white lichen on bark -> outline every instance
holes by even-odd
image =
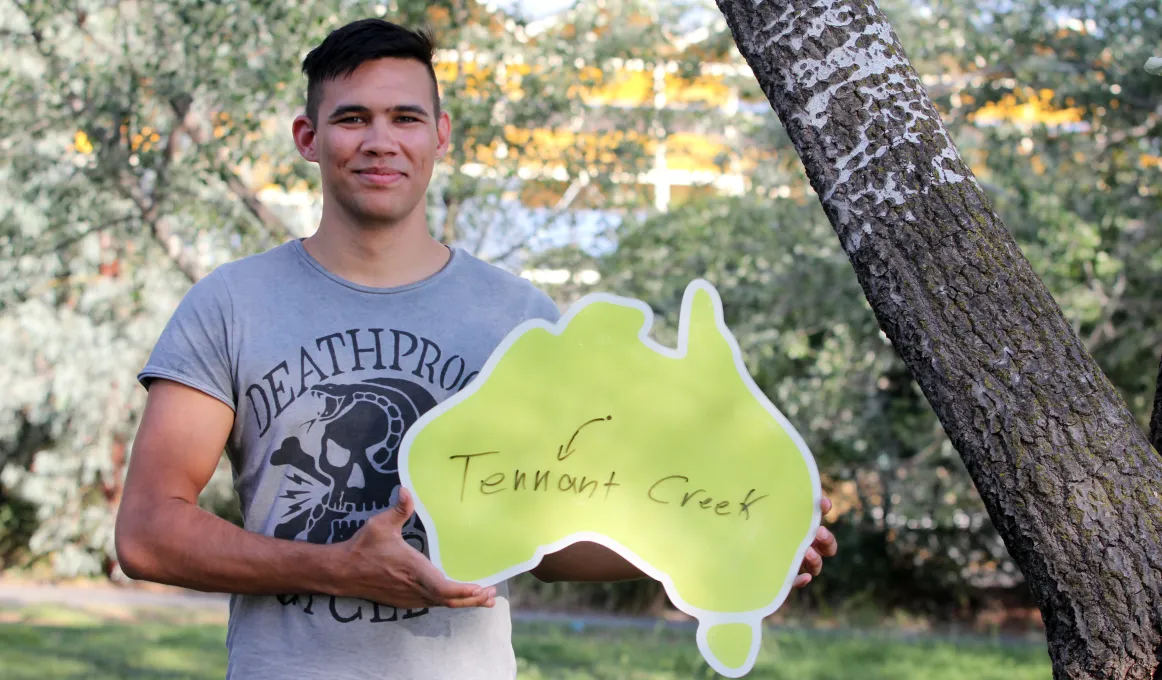
[[[858,250],[865,234],[872,232],[872,224],[862,219],[871,209],[880,216],[887,205],[903,206],[910,195],[927,194],[933,186],[959,183],[971,178],[956,169],[963,167],[959,154],[936,110],[883,14],[873,5],[858,7],[842,0],[818,0],[804,10],[789,4],[775,10],[779,16],[765,25],[756,47],[763,53],[780,44],[792,54],[792,63],[780,66],[784,91],[809,94],[804,106],[791,114],[792,120],[818,130],[826,147],[837,150],[833,175],[820,190],[821,199],[841,216],[847,251]],[[878,160],[907,146],[921,147],[917,153],[902,154],[909,158],[930,156],[933,172],[920,178],[910,163],[903,173],[889,158],[878,182],[866,170]],[[836,113],[841,111],[844,117],[857,116],[860,125],[855,130],[847,120],[842,126],[843,138],[831,134],[830,126]],[[836,29],[840,44],[824,35]],[[756,0],[756,8],[766,0]]]

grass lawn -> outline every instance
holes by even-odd
[[[187,679],[222,678],[225,670],[224,625],[207,615],[179,620],[173,612],[64,609],[56,606],[0,610],[0,680],[119,680],[127,678]],[[1050,680],[1051,672],[1043,644],[972,642],[959,643],[894,641],[884,636],[768,631],[764,636],[764,648],[749,678],[843,680],[854,677],[869,680]],[[549,678],[568,680],[718,678],[701,659],[691,631],[595,630],[574,632],[564,626],[517,624],[514,639],[522,680]]]

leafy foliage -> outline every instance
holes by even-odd
[[[471,0],[360,2],[349,1],[208,3],[196,0],[111,3],[102,1],[0,0],[0,102],[7,113],[0,122],[0,204],[0,344],[5,368],[0,374],[0,482],[6,496],[36,507],[29,557],[51,557],[53,569],[65,574],[113,572],[111,522],[144,393],[133,379],[184,290],[216,265],[305,234],[315,225],[295,221],[298,199],[317,209],[317,174],[294,150],[288,126],[304,102],[301,58],[331,30],[351,19],[386,15],[403,24],[431,26],[441,46],[442,92],[455,121],[455,150],[429,194],[436,234],[489,257],[517,256],[541,233],[556,227],[566,205],[533,214],[513,199],[522,179],[568,183],[584,176],[597,192],[614,166],[634,169],[636,144],[628,140],[613,153],[595,158],[546,134],[523,140],[520,131],[565,128],[580,134],[589,120],[585,101],[574,90],[591,77],[584,65],[650,43],[650,22],[579,44],[562,28],[531,33],[521,21]],[[238,519],[224,464],[202,502]],[[634,130],[633,111],[603,116],[601,124]],[[573,23],[598,22],[597,12],[578,10]],[[523,70],[518,79],[502,77],[505,69]]]

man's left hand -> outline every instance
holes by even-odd
[[[807,551],[800,567],[799,574],[793,583],[793,588],[802,588],[809,584],[813,578],[819,575],[823,567],[823,559],[832,557],[837,554],[838,547],[834,535],[824,527],[820,526],[817,531],[815,540]],[[824,497],[821,501],[820,505],[823,516],[828,514],[833,506],[828,498]]]

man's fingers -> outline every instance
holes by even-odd
[[[473,604],[463,604],[468,602],[483,601],[495,594],[495,587],[484,588],[473,584],[466,584],[454,582],[446,578],[434,565],[421,555],[418,555],[417,566],[417,579],[424,592],[424,596],[437,606],[453,606],[449,603],[457,602],[464,606],[477,606]]]
[[[495,595],[488,592],[481,592],[480,594],[469,597],[459,597],[447,598],[440,602],[440,606],[451,608],[486,607],[490,607],[494,605],[495,601]]]
[[[397,526],[402,527],[413,514],[414,504],[411,495],[406,488],[400,485],[398,498],[396,503],[389,512],[392,519],[392,523]]]
[[[806,552],[800,567],[799,574],[793,582],[793,588],[801,588],[810,583],[813,577],[819,576],[823,568],[823,557],[832,557],[837,554],[838,546],[834,535],[827,529],[819,526],[815,539]],[[824,515],[831,510],[831,503],[829,499],[823,498],[820,506]]]
[[[832,501],[827,497],[823,497],[820,503],[821,513],[825,515],[829,514],[833,506]]]
[[[833,557],[837,554],[838,548],[837,542],[835,536],[826,528],[820,527],[817,532],[816,538],[812,546],[822,557]]]
[[[433,593],[438,600],[467,599],[478,597],[484,593],[482,588],[468,584],[461,584],[444,580],[434,585]]]
[[[481,607],[492,608],[495,604],[495,598],[486,594],[482,594],[476,597],[451,599],[441,605],[450,608],[458,608]]]
[[[821,573],[822,567],[822,559],[818,552],[813,547],[808,549],[805,555],[800,568],[800,575],[809,574],[813,576],[817,576]]]
[[[464,607],[481,606],[487,602],[490,598],[494,598],[496,593],[495,587],[482,588],[478,586],[469,584],[460,584],[442,579],[440,583],[436,584],[432,591],[433,599],[444,606],[453,607]]]

